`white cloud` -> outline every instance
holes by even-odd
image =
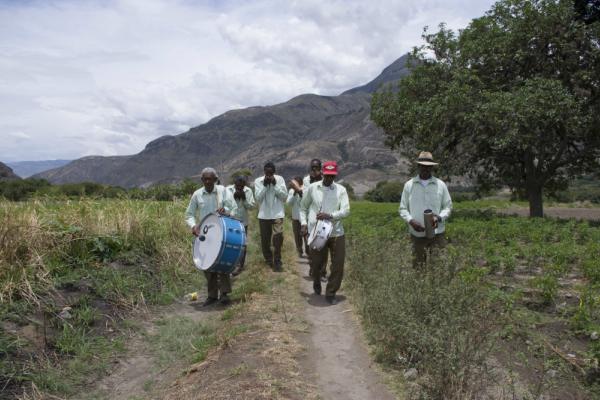
[[[72,158],[93,154],[119,155],[139,152],[147,142],[165,134],[178,134],[232,108],[279,103],[304,92],[333,95],[371,80],[385,67],[420,41],[423,25],[435,26],[444,20],[452,28],[463,28],[471,18],[481,15],[493,2],[486,0],[408,1],[283,1],[269,0],[229,2],[178,0],[109,0],[87,1],[52,1],[0,2],[0,161]]]

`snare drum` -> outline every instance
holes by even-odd
[[[204,271],[226,273],[231,273],[234,269],[244,251],[246,243],[246,235],[242,222],[236,219],[212,213],[204,217],[199,226],[200,230],[199,236],[194,239],[193,246],[193,260],[195,265],[199,270]]]
[[[321,250],[325,245],[333,229],[333,223],[329,220],[318,220],[315,226],[311,232],[308,239],[308,245],[311,249],[316,250]]]

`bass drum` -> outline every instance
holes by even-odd
[[[333,223],[329,220],[318,220],[311,232],[308,239],[308,245],[311,249],[316,250],[321,250],[325,245],[333,229]]]
[[[246,235],[242,222],[234,218],[211,213],[204,217],[199,226],[200,230],[199,236],[194,239],[193,246],[193,260],[195,265],[199,270],[204,271],[226,273],[231,273],[242,255],[246,245]]]

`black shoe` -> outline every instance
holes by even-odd
[[[274,264],[274,271],[279,272],[283,271],[282,270],[282,264],[281,260],[276,260]]]
[[[326,296],[326,301],[331,305],[335,305],[339,302],[338,301],[335,296],[336,295],[331,295],[333,296]]]
[[[219,301],[221,305],[228,305],[232,302],[231,301],[227,294],[222,294]]]
[[[213,304],[219,300],[216,298],[208,297],[202,304],[203,307],[209,306]]]
[[[315,294],[320,295],[322,291],[321,282],[318,280],[317,280],[313,282],[313,289]]]

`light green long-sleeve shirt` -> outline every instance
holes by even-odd
[[[255,208],[255,202],[252,190],[249,186],[244,186],[243,190],[245,194],[246,198],[245,200],[237,199],[233,198],[237,206],[235,211],[232,215],[236,218],[240,219],[246,227],[248,224],[249,219],[248,214],[248,210]],[[236,190],[235,185],[227,186],[227,191],[231,194],[232,199]]]
[[[299,194],[295,193],[294,189],[290,189],[287,198],[286,203],[292,207],[291,210],[291,215],[293,220],[299,220],[301,198]]]
[[[436,235],[445,231],[445,221],[449,218],[452,208],[452,201],[446,185],[442,180],[432,177],[425,186],[421,183],[421,179],[418,176],[411,179],[405,183],[403,190],[399,208],[399,214],[407,223],[412,219],[424,226],[424,219],[423,212],[428,209],[441,218],[435,231]],[[409,230],[412,235],[418,237],[424,237],[426,232],[416,232],[409,224]]]
[[[234,214],[237,207],[232,195],[227,191],[225,187],[221,185],[216,185],[211,193],[209,193],[203,187],[194,192],[191,198],[185,213],[186,224],[191,228],[201,222],[204,217],[222,207],[230,214]]]
[[[284,205],[287,198],[287,190],[284,178],[278,175],[274,175],[276,181],[276,185],[264,185],[264,176],[260,177],[255,180],[255,198],[259,208],[258,219],[276,219],[283,218],[285,215]]]
[[[344,235],[342,220],[350,214],[350,208],[348,195],[345,187],[334,182],[328,187],[324,186],[322,181],[311,183],[308,189],[304,188],[303,198],[300,203],[300,221],[302,225],[308,225],[308,230],[310,233],[317,222],[316,216],[320,212],[327,213],[332,216],[333,228],[330,237],[338,237]]]

